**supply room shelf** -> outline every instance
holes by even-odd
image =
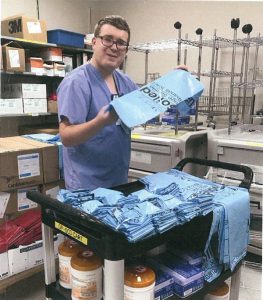
[[[52,43],[48,43],[38,42],[30,40],[20,39],[22,38],[16,38],[5,36],[1,36],[2,44],[3,44],[6,42],[14,42],[18,43],[22,46],[24,47],[37,48],[46,48],[51,47],[62,48],[64,54],[70,54],[87,53],[92,54],[93,52],[93,50],[84,48],[77,48],[69,46],[60,45]]]
[[[14,76],[35,76],[39,77],[52,78],[62,79],[65,77],[59,76],[49,76],[45,74],[42,75],[31,72],[20,72],[16,71],[18,72],[5,71],[1,70],[0,74],[3,76],[4,75],[9,76],[7,75]]]

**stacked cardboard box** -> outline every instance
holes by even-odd
[[[21,83],[14,84],[6,84],[1,86],[1,92],[3,100],[8,99],[17,99],[17,102],[23,100],[23,113],[30,114],[47,113],[47,99],[46,84],[41,84]],[[4,114],[6,112],[1,111],[1,114]]]
[[[0,219],[9,214],[17,213],[37,206],[26,199],[26,191],[30,189],[39,190],[41,189],[41,185],[59,181],[59,165],[58,148],[56,145],[39,142],[19,136],[14,137],[0,138],[0,195],[1,201],[0,214]]]
[[[4,45],[3,44],[2,49],[3,69],[6,71],[11,71],[24,72],[25,70],[25,53],[24,49],[20,48],[13,47],[9,45]]]
[[[46,43],[47,41],[47,36],[46,25],[45,21],[41,20],[42,21],[35,19],[20,15],[15,16],[9,17],[1,21],[1,31],[2,35],[17,38],[25,39],[29,41],[42,42]]]
[[[6,220],[12,220],[30,210],[35,209],[39,209],[38,205],[27,198],[26,194],[28,190],[37,190],[56,199],[59,189],[64,187],[63,181],[59,180],[59,167],[58,146],[51,144],[43,143],[20,136],[14,136],[12,137],[0,138],[0,223]],[[6,262],[0,265],[0,280],[43,263],[43,250],[42,241],[37,241],[30,245],[23,246],[13,249],[6,249],[6,252],[0,253],[0,260]],[[56,247],[61,242],[56,242]]]

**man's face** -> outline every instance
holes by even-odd
[[[103,43],[106,44],[102,39],[104,38],[108,41],[112,39],[115,41],[119,41],[128,42],[128,33],[113,26],[108,24],[101,26],[100,37],[93,38],[93,59],[95,60],[96,64],[99,68],[104,68],[112,70],[118,68],[123,61],[127,52],[127,47],[119,47],[115,44],[108,46],[103,45]]]

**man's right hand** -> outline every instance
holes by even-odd
[[[97,121],[98,122],[104,126],[115,124],[118,119],[118,116],[113,108],[109,109],[109,105],[106,105],[105,107],[104,105],[98,113],[96,117]]]

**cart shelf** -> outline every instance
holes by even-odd
[[[88,247],[99,255],[104,259],[104,300],[123,300],[124,270],[124,259],[143,253],[170,240],[192,248],[196,250],[203,250],[208,237],[212,220],[212,212],[205,216],[195,218],[181,226],[176,226],[164,233],[153,236],[133,243],[128,241],[124,234],[114,230],[100,221],[88,214],[86,214],[77,209],[34,191],[27,192],[28,198],[40,204],[42,212],[42,227],[44,250],[44,258],[46,290],[46,297],[50,299],[63,300],[70,299],[70,292],[61,287],[56,279],[54,260],[54,247],[52,238],[54,229]],[[186,163],[193,163],[238,171],[244,173],[244,178],[239,186],[249,188],[254,174],[250,168],[227,163],[190,158],[181,160],[175,169],[182,170]],[[241,261],[232,274],[229,270],[227,271],[211,283],[205,285],[203,289],[183,299],[199,299],[218,284],[233,275],[231,282],[232,286],[231,296],[230,300],[238,300],[238,295]],[[138,181],[112,188],[118,190],[126,194],[142,189],[144,185]],[[181,298],[172,295],[169,300],[176,300]]]

